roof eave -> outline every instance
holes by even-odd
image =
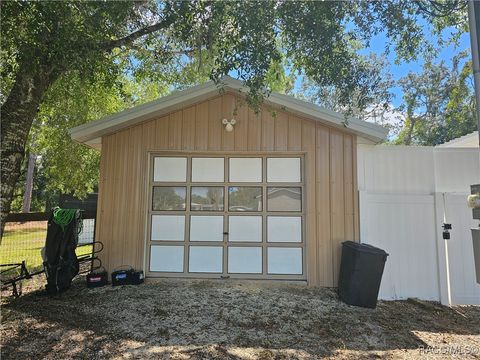
[[[382,126],[357,119],[353,117],[346,117],[338,113],[324,109],[316,105],[285,95],[276,93],[272,93],[266,101],[275,105],[284,107],[285,111],[296,114],[300,116],[307,117],[313,120],[318,121],[326,125],[349,130],[356,134],[369,139],[377,143],[381,142],[386,139],[388,133],[388,129]]]
[[[210,82],[181,91],[175,92],[170,95],[161,98],[120,112],[103,118],[99,120],[88,123],[69,129],[69,133],[73,140],[81,143],[85,143],[101,136],[114,132],[123,128],[126,123],[130,126],[137,124],[156,116],[161,116],[175,110],[177,108],[187,106],[191,103],[197,102],[210,97],[214,92],[218,92],[218,89],[213,82]]]
[[[220,89],[246,94],[248,90],[241,81],[230,78],[225,78],[218,85],[211,81],[188,89],[176,92],[156,100],[106,117],[100,120],[78,126],[69,130],[72,139],[93,148],[99,149],[101,145],[101,137],[119,130],[127,126],[132,126],[147,120],[165,115],[171,112],[206,99],[218,93]],[[369,139],[377,143],[383,141],[389,133],[387,129],[379,125],[367,122],[354,118],[346,118],[342,115],[298,99],[288,96],[272,92],[265,102],[271,105],[280,107],[286,111],[332,126],[347,129],[361,136]]]

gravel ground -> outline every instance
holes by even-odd
[[[24,295],[17,299],[3,296],[1,333],[2,359],[257,359],[305,359],[328,358],[356,359],[367,358],[480,358],[480,307],[473,306],[448,308],[435,303],[412,301],[380,302],[375,310],[352,307],[340,302],[333,290],[322,288],[308,288],[300,285],[270,284],[252,282],[171,280],[154,281],[138,286],[110,287],[87,289],[83,279],[78,279],[70,290],[58,296],[50,297],[33,285],[24,289]]]

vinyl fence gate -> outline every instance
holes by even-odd
[[[360,215],[360,241],[385,249],[389,254],[380,290],[380,298],[390,300],[414,297],[426,300],[440,301],[444,304],[480,304],[480,285],[476,281],[470,228],[478,226],[478,221],[472,219],[472,211],[467,207],[466,199],[470,191],[470,185],[480,181],[480,154],[478,149],[392,146],[379,146],[359,145],[358,154],[358,172]],[[453,224],[449,240],[443,240],[443,222]]]

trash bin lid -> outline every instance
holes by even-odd
[[[341,244],[344,246],[346,246],[351,248],[357,251],[362,252],[372,253],[373,254],[386,256],[390,255],[387,252],[382,249],[373,246],[368,244],[363,243],[359,243],[352,241],[346,241]]]

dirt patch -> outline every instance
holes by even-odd
[[[58,296],[48,298],[42,290],[32,291],[17,299],[3,299],[2,314],[2,358],[7,359],[41,358],[50,359],[83,358],[87,359],[122,358],[225,359],[308,359],[325,357],[348,358],[408,358],[424,356],[428,358],[451,358],[452,353],[460,358],[480,358],[480,307],[473,306],[448,308],[434,303],[425,304],[405,301],[380,302],[376,310],[365,309],[349,306],[339,301],[334,291],[323,288],[310,288],[295,285],[205,281],[165,280],[136,286],[114,287],[108,286],[97,289],[87,289],[82,279],[78,279],[70,291]]]

